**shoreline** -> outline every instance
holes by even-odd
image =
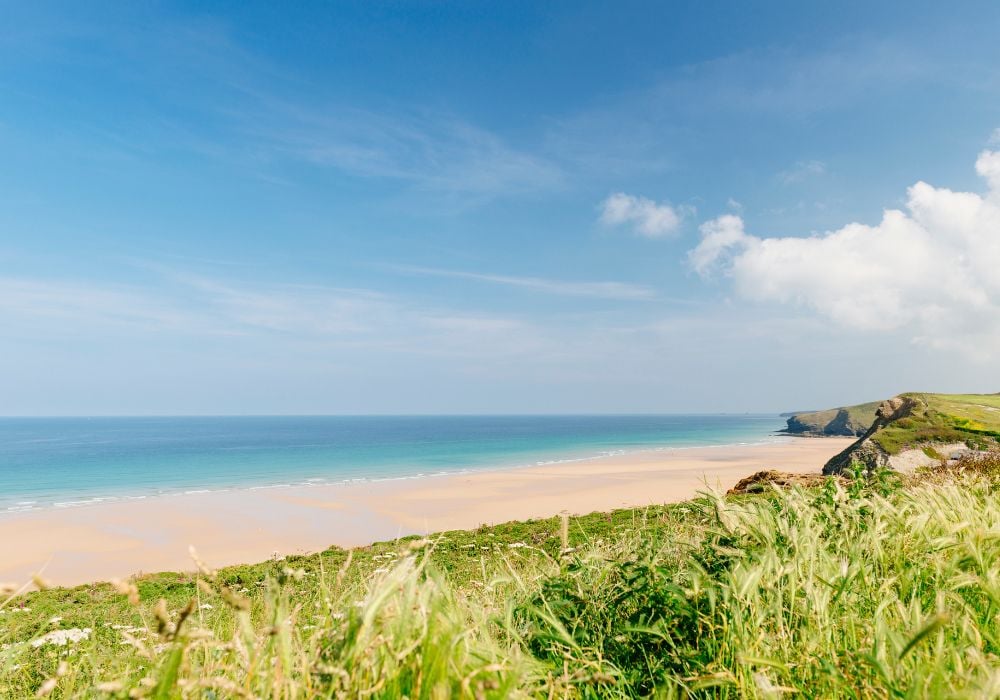
[[[193,485],[163,489],[149,493],[123,493],[91,496],[66,496],[66,500],[54,500],[47,502],[32,500],[15,501],[12,505],[0,506],[0,523],[8,517],[106,505],[116,503],[207,494],[238,493],[271,489],[294,488],[331,487],[368,483],[402,482],[496,471],[509,471],[554,465],[571,464],[601,459],[651,453],[706,449],[748,447],[781,444],[801,436],[783,434],[777,431],[757,440],[704,445],[686,445],[654,444],[607,450],[570,457],[545,459],[525,462],[498,463],[448,470],[399,475],[334,479],[319,476],[293,479],[281,482],[222,485]]]
[[[203,559],[217,567],[265,560],[270,557],[319,551],[334,545],[345,547],[361,546],[406,535],[475,528],[482,524],[547,517],[563,512],[577,514],[685,500],[708,488],[727,488],[758,469],[771,468],[800,473],[818,473],[823,463],[854,440],[848,437],[801,441],[790,438],[759,443],[709,447],[666,447],[602,456],[499,469],[477,469],[431,477],[406,477],[358,482],[279,486],[174,494],[170,497],[104,501],[83,506],[4,513],[0,519],[0,540],[6,544],[0,559],[0,581],[25,581],[38,572],[57,585],[73,585],[149,572],[192,569],[188,546],[194,545]]]

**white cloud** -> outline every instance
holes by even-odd
[[[994,194],[1000,194],[1000,151],[984,151],[979,156],[976,163],[976,170],[979,175],[987,180]]]
[[[610,226],[631,225],[635,233],[650,238],[659,238],[678,232],[683,216],[687,213],[686,208],[675,208],[665,203],[657,203],[647,198],[634,196],[619,192],[611,195],[601,205],[601,222]]]
[[[820,176],[826,173],[826,164],[820,160],[797,161],[792,167],[779,173],[779,178],[784,184],[789,185],[798,183],[810,178]]]
[[[999,128],[994,129],[989,138],[988,143],[992,145],[1000,145],[1000,126]]]
[[[730,279],[738,295],[748,300],[795,305],[811,309],[847,328],[875,331],[901,330],[918,342],[985,353],[1000,349],[1000,224],[1000,151],[983,151],[976,162],[976,172],[988,182],[988,194],[957,192],[920,182],[909,188],[906,210],[886,210],[881,222],[873,226],[853,222],[838,230],[811,237],[762,238],[746,233],[742,218],[729,214],[701,225],[702,242],[689,253],[689,263],[704,278],[718,271]]]
[[[689,252],[689,260],[696,271],[703,276],[708,276],[711,272],[729,252],[746,238],[743,222],[739,215],[729,214],[702,224],[699,229],[702,236],[702,240],[698,247]]]

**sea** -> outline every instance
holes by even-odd
[[[636,451],[761,443],[782,439],[775,434],[785,423],[778,415],[667,415],[527,416],[308,416],[0,418],[0,515],[54,508],[72,508],[109,501],[227,490],[401,479],[421,479],[478,470],[514,468],[575,461]]]

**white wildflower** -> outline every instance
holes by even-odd
[[[31,646],[37,648],[47,644],[62,646],[88,639],[93,629],[89,628],[73,628],[65,630],[56,630],[48,633],[32,641]]]

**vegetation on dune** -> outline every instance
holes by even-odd
[[[0,619],[0,688],[7,696],[204,698],[253,697],[497,698],[502,697],[780,697],[794,692],[808,697],[988,697],[1000,695],[1000,491],[1000,458],[976,456],[922,478],[908,479],[885,473],[851,481],[831,478],[810,489],[799,486],[731,497],[709,495],[683,504],[571,518],[566,527],[556,518],[381,544],[351,552],[333,549],[318,555],[192,574],[163,574],[125,583],[43,591],[4,599]],[[78,636],[60,645],[53,631]]]

